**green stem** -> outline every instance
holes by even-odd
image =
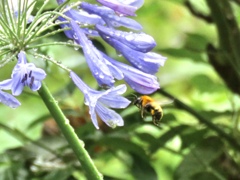
[[[211,122],[203,116],[193,109],[179,100],[169,93],[165,91],[162,89],[158,90],[159,93],[171,99],[174,99],[174,104],[178,107],[185,110],[197,118],[199,121],[200,122],[206,125],[211,129],[214,131],[226,140],[232,145],[235,149],[240,150],[240,145],[237,141],[224,131]]]
[[[39,94],[43,100],[49,111],[55,120],[62,132],[68,142],[75,153],[82,166],[82,167],[85,171],[88,178],[89,179],[94,180],[98,180],[103,179],[101,174],[99,173],[94,164],[88,153],[85,149],[84,146],[84,142],[80,140],[76,134],[75,134],[74,130],[69,123],[69,120],[66,118],[53,97],[45,84],[43,83],[41,88],[38,92]]]

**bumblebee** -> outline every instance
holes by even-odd
[[[155,100],[148,96],[144,95],[143,96],[137,97],[133,102],[133,104],[137,106],[141,111],[141,117],[144,118],[145,118],[145,112],[147,112],[151,114],[152,116],[152,120],[155,125],[159,126],[159,123],[161,119],[163,116],[163,111],[160,105],[160,103],[157,103]]]
[[[168,102],[162,103],[157,102],[153,99],[150,97],[146,95],[144,95],[139,97],[138,98],[137,96],[133,102],[133,104],[137,106],[141,111],[141,117],[144,118],[145,118],[145,112],[150,113],[152,116],[152,120],[155,126],[156,124],[158,127],[163,116],[163,111],[161,105],[168,104],[172,103],[173,101],[173,100]]]

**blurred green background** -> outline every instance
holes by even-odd
[[[157,43],[154,52],[160,53],[168,59],[157,75],[162,89],[150,96],[159,101],[168,101],[174,99],[173,103],[163,108],[164,116],[160,127],[153,125],[150,116],[143,120],[137,107],[131,105],[126,109],[117,111],[124,117],[125,126],[111,129],[100,122],[101,130],[96,130],[90,120],[87,107],[83,103],[83,96],[71,82],[68,74],[53,64],[44,62],[29,56],[39,67],[45,68],[48,75],[45,81],[78,135],[85,143],[86,148],[100,172],[104,175],[104,179],[149,180],[157,179],[168,180],[186,180],[190,179],[199,180],[221,180],[228,179],[235,180],[240,179],[240,125],[239,118],[240,100],[239,96],[240,90],[239,47],[240,2],[236,0],[193,0],[189,1],[181,0],[146,0],[142,8],[137,11],[137,17],[133,18],[143,25],[144,32],[153,36]],[[23,104],[15,110],[0,104],[0,179],[42,179],[47,180],[86,179],[81,167],[45,106],[38,94],[30,92],[26,87],[24,93],[18,98]],[[91,75],[81,51],[65,46],[39,47],[38,52],[48,55],[77,72],[90,87],[97,89],[97,84]],[[97,47],[103,49],[112,57],[127,62],[121,57],[108,45],[99,39],[93,41]],[[1,80],[9,78],[15,61],[2,68],[0,72]],[[41,41],[68,41],[62,33]],[[45,10],[51,10],[57,6],[55,1],[51,1]],[[134,92],[129,88],[125,95],[130,98]],[[39,5],[43,1],[38,1]]]

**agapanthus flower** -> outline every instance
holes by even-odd
[[[106,23],[108,27],[118,27],[123,26],[129,28],[129,29],[140,30],[142,29],[142,27],[139,23],[132,19],[125,17],[121,17],[117,15],[116,14],[114,11],[106,7],[102,7],[95,5],[90,4],[85,2],[82,2],[80,6],[83,10],[91,14],[94,14],[100,16]]]
[[[142,53],[144,52],[137,51],[122,43],[114,38],[109,38],[108,36],[102,35],[101,37],[112,46],[119,52],[135,67],[140,70],[149,74],[154,74],[158,72],[160,66],[163,66],[165,62],[166,58],[162,56],[159,54],[152,52]]]
[[[135,12],[138,8],[134,6],[132,6],[128,4],[124,4],[124,3],[117,0],[96,0],[103,5],[112,9],[116,12],[123,15],[134,16],[135,16]]]
[[[40,89],[41,85],[41,81],[46,77],[46,75],[45,71],[41,69],[36,67],[33,63],[28,63],[26,57],[26,55],[24,51],[21,51],[18,55],[18,62],[14,68],[12,72],[11,79],[3,80],[5,81],[0,82],[0,87],[2,87],[4,89],[11,89],[14,96],[17,96],[21,94],[23,90],[24,86],[28,86],[32,91],[36,91]]]
[[[127,46],[134,50],[143,52],[147,52],[151,50],[156,46],[156,42],[155,41],[151,36],[144,33],[138,33],[126,32],[109,28],[105,26],[100,25],[96,25],[96,29],[98,30],[100,35],[107,38],[113,38],[117,40]]]
[[[99,51],[94,47],[92,43],[86,36],[79,27],[75,21],[71,21],[70,23],[71,27],[74,32],[74,41],[81,45],[86,59],[88,65],[93,75],[97,81],[100,86],[105,86],[109,87],[113,86],[114,81],[114,77],[110,71],[103,58]]]
[[[99,24],[104,25],[105,23],[99,16],[92,14],[90,14],[84,11],[80,11],[72,9],[70,9],[65,12],[64,11],[64,16],[65,15],[71,19],[78,22],[79,23],[81,23],[85,25],[94,25]],[[86,28],[82,28],[82,29],[86,35],[87,34],[93,36],[99,36],[97,31],[96,31],[92,29]],[[58,20],[62,21],[62,22],[66,21],[66,23],[60,25],[61,28],[70,28],[69,22],[68,24],[67,21],[64,17],[60,16],[59,18],[58,16]],[[75,33],[71,30],[68,30],[64,31],[65,34],[68,38],[73,39],[73,34]],[[58,4],[61,4],[65,2],[65,0],[57,0]],[[67,6],[66,9],[68,8]]]
[[[111,66],[114,66],[123,73],[124,79],[129,85],[132,89],[142,94],[150,94],[154,92],[158,89],[160,88],[159,84],[157,80],[157,77],[153,75],[145,73],[133,67],[123,63],[117,61],[102,53],[104,59],[110,62]]]
[[[99,129],[97,118],[97,114],[108,126],[114,128],[117,126],[123,126],[124,122],[121,116],[113,110],[109,108],[123,108],[127,107],[130,103],[131,102],[127,99],[121,96],[126,90],[126,86],[124,85],[120,85],[116,87],[113,87],[105,91],[98,91],[94,90],[89,87],[72,71],[71,70],[70,75],[70,76],[75,84],[84,95],[85,100],[85,104],[89,106],[89,113],[91,117],[93,123],[96,128]]]

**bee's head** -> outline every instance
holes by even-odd
[[[134,101],[133,99],[133,104],[139,108],[142,106],[142,98],[140,97],[135,97]]]

